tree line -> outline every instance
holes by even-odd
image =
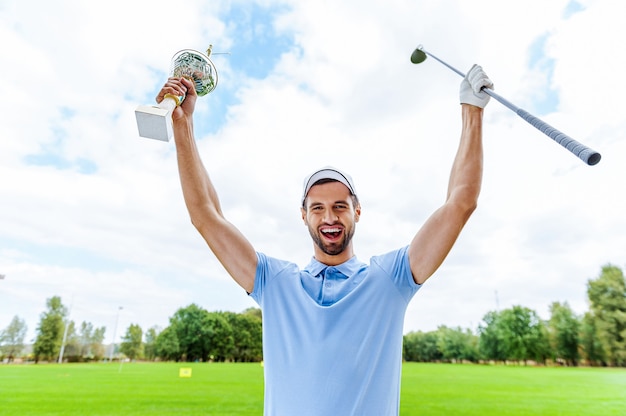
[[[103,343],[106,331],[105,327],[95,328],[91,323],[82,322],[79,327],[72,321],[67,320],[68,309],[64,306],[60,297],[55,296],[46,300],[47,310],[41,314],[32,350],[24,357],[22,353],[25,349],[24,339],[27,329],[25,322],[16,316],[5,330],[0,333],[0,358],[8,362],[20,357],[36,362],[42,361],[51,362],[60,360],[71,362],[101,361],[109,358],[122,356],[132,360],[201,361],[219,361],[246,362],[262,360],[262,329],[260,309],[250,308],[242,313],[226,312],[209,312],[195,304],[178,309],[169,320],[169,325],[162,330],[155,326],[148,329],[145,333],[138,324],[131,324],[121,338],[121,344],[110,344],[108,357]]]
[[[605,265],[598,278],[587,281],[587,292],[590,310],[578,317],[567,303],[553,302],[550,306],[550,318],[544,321],[531,309],[518,305],[501,311],[490,311],[483,318],[476,333],[460,328],[439,327],[436,331],[407,333],[404,337],[403,350],[405,360],[425,362],[486,362],[551,363],[576,366],[582,363],[593,366],[605,366],[626,367],[626,283],[622,270],[612,265]]]
[[[476,331],[441,326],[434,332],[410,332],[404,336],[403,356],[406,361],[437,362],[478,362],[559,363],[565,365],[619,366],[626,367],[626,281],[621,269],[610,264],[602,267],[599,277],[587,281],[587,292],[590,310],[578,317],[566,303],[554,302],[550,306],[550,319],[542,320],[534,310],[521,306],[486,313]],[[167,328],[150,327],[145,333],[138,324],[130,324],[118,345],[113,345],[115,356],[134,360],[255,362],[262,360],[262,321],[260,309],[251,308],[241,313],[227,312],[209,312],[194,303],[176,311],[170,318]],[[27,331],[26,323],[17,316],[0,334],[0,358],[6,361],[21,357],[34,361],[57,361],[60,355],[67,361],[99,361],[107,358],[104,343],[106,327],[94,327],[91,323],[83,322],[79,325],[67,319],[68,311],[57,295],[46,301],[47,310],[41,314],[32,351],[24,355],[24,338]]]

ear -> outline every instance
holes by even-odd
[[[301,206],[300,210],[301,208],[301,213],[302,219],[305,225],[309,225],[307,224],[306,215],[307,211],[303,208]]]
[[[355,221],[356,222],[358,222],[360,218],[361,212],[361,208],[360,204],[355,207],[354,215]]]

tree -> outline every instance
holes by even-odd
[[[84,360],[99,360],[105,356],[105,349],[103,345],[106,329],[105,327],[95,328],[91,323],[83,321],[81,324],[77,338],[77,342],[79,346],[79,357]]]
[[[21,354],[24,347],[24,340],[27,330],[27,326],[24,320],[20,319],[16,314],[6,329],[3,330],[0,334],[0,350],[2,354],[7,356],[9,361],[12,361]]]
[[[550,307],[551,318],[548,322],[552,351],[556,359],[564,360],[567,365],[577,365],[579,358],[579,334],[581,325],[579,320],[566,302],[562,304],[558,302],[553,302]]]
[[[250,313],[245,311],[241,314],[230,312],[224,312],[223,315],[226,319],[232,328],[233,342],[232,359],[236,362],[254,362],[262,360],[262,326],[261,317],[254,312]]]
[[[259,308],[257,308],[251,307],[246,309],[241,313],[244,315],[251,315],[256,317],[260,320],[262,320],[262,310]]]
[[[123,336],[122,341],[120,348],[120,351],[128,357],[129,359],[134,360],[138,358],[142,355],[143,351],[143,344],[142,342],[143,332],[140,326],[136,324],[131,324],[128,328],[126,334]]]
[[[186,307],[178,309],[170,319],[170,326],[175,332],[180,350],[180,355],[179,359],[186,361],[208,361],[209,357],[209,341],[211,329],[208,324],[208,312],[194,303]]]
[[[606,355],[604,351],[602,343],[599,338],[596,323],[596,318],[592,312],[586,312],[582,321],[580,339],[582,352],[584,357],[590,365],[606,365]]]
[[[587,292],[592,312],[595,319],[596,332],[601,342],[609,364],[615,366],[626,366],[626,282],[622,270],[609,264],[602,267],[601,274],[597,279],[588,281]]]
[[[513,306],[512,308],[497,312],[489,312],[483,319],[486,325],[479,325],[480,339],[480,351],[484,358],[498,360],[523,361],[532,360],[543,363],[549,357],[549,345],[546,327],[535,312],[522,306]]]
[[[410,332],[403,337],[403,357],[406,361],[427,362],[433,362],[443,360],[443,355],[438,348],[437,344],[438,340],[438,336],[436,332],[426,332],[419,331],[415,332]]]
[[[144,348],[144,355],[147,360],[154,360],[157,356],[156,345],[159,333],[159,329],[156,325],[147,330],[144,336],[145,337]]]
[[[181,360],[181,350],[176,331],[176,330],[172,324],[158,334],[154,344],[155,355],[167,361],[174,360],[172,361],[177,361]]]
[[[240,314],[229,312],[209,312],[194,303],[186,307],[178,309],[170,319],[170,325],[160,333],[153,327],[146,334],[145,354],[148,359],[160,358],[165,360],[204,361],[232,361],[249,362],[262,360],[262,321],[259,309],[251,308]]]
[[[536,313],[528,308],[520,306],[514,306],[510,309],[502,310],[499,321],[500,329],[503,335],[504,349],[507,359],[514,361],[521,361],[534,360],[538,362],[544,362],[549,355],[549,347],[546,328]]]
[[[500,323],[500,313],[496,311],[489,311],[483,318],[483,323],[479,324],[479,350],[481,357],[488,360],[501,361],[505,361],[507,357],[505,349],[504,332]]]
[[[33,348],[35,362],[42,360],[52,361],[57,359],[61,346],[64,329],[64,320],[67,314],[67,308],[63,305],[60,297],[55,296],[46,300],[46,305],[48,310],[40,315],[40,322],[37,328],[37,336]]]
[[[222,312],[214,312],[208,313],[204,322],[206,330],[208,350],[209,356],[202,359],[205,360],[208,358],[214,361],[221,362],[228,360],[233,360],[234,340],[232,327]]]
[[[440,326],[437,331],[437,346],[442,355],[444,360],[459,362],[464,360],[473,361],[478,361],[478,349],[476,337],[468,330],[463,331],[460,327],[454,328],[449,328],[445,326]]]

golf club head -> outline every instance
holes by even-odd
[[[427,57],[426,53],[421,49],[423,49],[422,45],[419,45],[412,54],[410,59],[413,64],[418,64],[424,61]]]

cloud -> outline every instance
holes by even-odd
[[[485,176],[479,207],[446,262],[411,303],[404,329],[432,329],[439,325],[475,327],[486,311],[522,303],[546,317],[550,301],[567,301],[581,314],[585,309],[585,284],[608,262],[622,264],[625,230],[622,190],[625,120],[619,110],[625,87],[621,80],[624,56],[615,52],[624,5],[606,2],[532,1],[524,3],[396,0],[385,3],[297,1],[221,2],[146,2],[93,4],[74,1],[38,4],[38,14],[30,13],[31,2],[14,2],[0,7],[2,88],[7,99],[0,101],[3,129],[0,153],[0,272],[8,276],[0,284],[0,329],[16,314],[26,319],[32,335],[47,298],[61,294],[66,305],[74,303],[72,319],[107,327],[110,338],[118,306],[123,306],[118,337],[129,323],[164,326],[177,308],[195,302],[210,310],[242,310],[255,304],[231,281],[191,225],[181,196],[173,144],[138,138],[133,112],[137,105],[151,103],[169,71],[169,58],[181,48],[204,49],[209,44],[232,55],[214,55],[220,78],[216,91],[198,100],[195,135],[206,166],[218,190],[225,213],[261,252],[305,265],[311,257],[311,242],[299,216],[301,179],[312,170],[331,163],[352,173],[364,207],[355,242],[356,253],[363,259],[408,244],[416,230],[443,201],[460,130],[459,76],[431,59],[417,66],[408,57],[418,44],[463,71],[479,62],[495,82],[496,91],[604,155],[601,163],[590,168],[493,99],[485,113]]]

